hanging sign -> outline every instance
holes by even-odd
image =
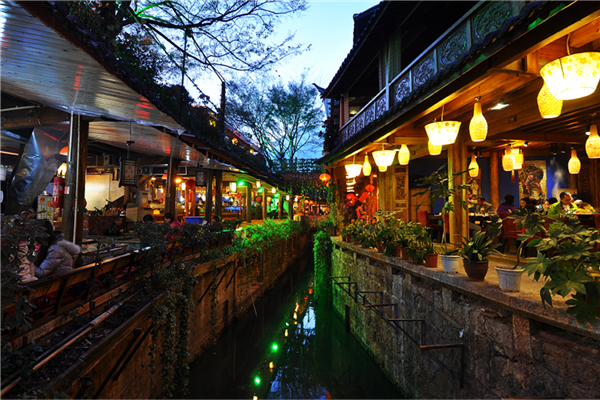
[[[206,186],[206,171],[203,169],[201,169],[199,168],[196,173],[196,184],[195,182],[196,187],[202,186]]]
[[[125,159],[121,158],[120,163],[120,174],[119,187],[124,186],[129,186],[138,187],[138,181],[139,183],[138,174],[138,162],[135,160]]]

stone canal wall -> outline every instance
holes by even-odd
[[[190,349],[190,361],[199,356],[221,333],[224,328],[246,312],[252,312],[253,302],[262,296],[272,283],[282,276],[301,255],[308,251],[308,234],[303,234],[273,244],[264,251],[250,257],[246,254],[237,253],[225,258],[198,265],[194,268],[194,274],[200,278],[193,290],[194,309],[191,320]],[[173,368],[173,365],[161,365],[160,346],[156,351],[156,369],[152,378],[150,373],[152,336],[150,334],[153,304],[128,302],[126,306],[139,308],[137,313],[115,329],[97,345],[91,348],[58,378],[48,384],[45,392],[65,395],[77,398],[156,398],[161,396],[161,368]],[[164,300],[164,296],[155,299],[154,306],[159,306]],[[218,283],[216,292],[210,289],[213,283]]]
[[[520,293],[506,293],[499,290],[495,271],[491,266],[484,282],[469,282],[461,266],[459,274],[445,275],[441,267],[431,269],[343,242],[338,238],[332,238],[334,243],[332,273],[333,305],[350,329],[381,366],[384,371],[410,398],[516,398],[546,396],[554,398],[600,398],[600,324],[578,324],[574,318],[566,314],[563,298],[555,298],[555,308],[544,308],[539,299],[539,283],[527,282]],[[391,321],[395,318],[415,321]],[[386,304],[380,307],[368,307],[376,304]]]

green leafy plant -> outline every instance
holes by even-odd
[[[573,217],[566,221],[558,220],[550,224],[547,237],[534,239],[529,242],[528,246],[537,248],[538,254],[536,258],[529,259],[524,269],[536,282],[541,278],[546,282],[540,291],[542,303],[552,305],[552,296],[559,294],[564,298],[571,295],[570,299],[566,301],[568,314],[573,314],[581,324],[587,321],[593,323],[600,318],[600,278],[591,274],[600,272],[600,254],[592,251],[596,244],[600,242],[600,229],[588,229],[582,225]],[[574,289],[575,293],[571,294]]]
[[[459,254],[466,262],[471,263],[477,261],[482,261],[487,260],[488,255],[494,252],[496,248],[501,245],[498,243],[494,244],[492,239],[486,239],[486,232],[482,231],[477,231],[471,239],[463,237],[463,247],[458,252]]]
[[[519,267],[522,251],[525,246],[530,247],[534,247],[540,241],[533,238],[540,237],[548,232],[547,231],[544,225],[545,220],[541,214],[537,212],[531,212],[524,208],[520,208],[508,215],[508,218],[514,219],[516,223],[517,229],[526,229],[518,235],[520,241],[519,246],[517,249],[517,260],[512,270]]]
[[[330,280],[331,275],[332,257],[333,245],[329,236],[326,232],[319,231],[315,234],[314,241],[314,247],[313,247],[315,267],[315,291],[314,295],[317,302],[326,301],[330,292],[331,285]]]
[[[421,223],[413,223],[409,225],[408,224],[405,235],[408,239],[407,253],[408,257],[416,263],[423,263],[424,255],[430,252],[433,252],[433,244],[429,235],[428,229]]]

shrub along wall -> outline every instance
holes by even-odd
[[[237,317],[251,309],[253,304],[287,269],[307,248],[307,235],[298,223],[280,223],[266,222],[263,226],[246,228],[243,239],[235,241],[232,247],[214,253],[211,257],[219,257],[205,263],[206,251],[178,258],[178,262],[167,268],[152,271],[148,280],[142,281],[148,296],[137,296],[123,304],[120,309],[129,309],[134,315],[121,324],[113,327],[101,342],[92,346],[40,391],[55,397],[62,394],[73,397],[130,398],[183,397],[187,384],[187,365],[218,338],[223,329]]]
[[[561,308],[543,308],[540,301],[530,296],[504,293],[489,283],[475,284],[468,281],[464,274],[446,275],[439,269],[433,270],[342,242],[335,238],[331,273],[337,282],[356,282],[356,286],[344,284],[333,284],[333,304],[353,333],[380,364],[390,379],[409,395],[418,398],[485,398],[550,396],[554,398],[599,398],[600,354],[600,324],[579,324]],[[397,306],[365,307],[362,295],[355,298],[355,290],[373,292],[365,294],[368,304],[397,304]],[[390,318],[421,320],[425,322],[407,321],[390,322]],[[420,346],[463,344],[455,347],[422,347]],[[381,311],[388,321],[378,316]]]

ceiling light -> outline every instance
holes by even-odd
[[[352,178],[359,176],[362,170],[363,165],[359,164],[355,164],[355,155],[353,158],[353,162],[354,163],[345,165],[345,168],[348,176]]]
[[[429,154],[434,156],[437,155],[441,154],[442,149],[442,145],[436,145],[432,144],[430,140],[428,142],[428,146]]]
[[[563,101],[555,98],[550,91],[550,90],[545,83],[544,84],[538,95],[537,100],[538,108],[542,118],[546,119],[555,118],[560,116],[562,109]]]
[[[514,161],[513,170],[521,170],[524,162],[524,156],[521,150],[522,149],[515,149],[513,148],[511,152],[514,158]]]
[[[512,153],[512,149],[510,145],[509,147],[507,147],[504,154],[502,158],[502,166],[505,172],[506,171],[512,171],[514,167],[515,161],[514,155]]]
[[[594,93],[600,79],[600,52],[586,52],[582,53],[572,54],[552,61],[541,68],[540,74],[549,88],[553,96],[560,100],[569,100],[584,97]]]
[[[509,106],[511,104],[506,102],[505,102],[504,98],[502,98],[494,103],[494,105],[490,108],[487,110],[500,110]]]
[[[476,161],[476,157],[473,153],[471,162],[468,167],[469,171],[469,176],[475,178],[479,175],[480,168],[479,167],[477,162]]]
[[[363,164],[362,171],[364,176],[368,176],[370,175],[372,170],[371,166],[369,162],[368,154],[365,154],[365,160]]]
[[[405,144],[402,144],[401,149],[400,149],[398,154],[399,162],[400,165],[408,165],[408,164],[410,160],[410,152],[408,148]]]
[[[529,143],[529,141],[525,141],[524,145],[522,146],[527,147],[528,147]]]
[[[572,149],[571,152],[571,157],[569,161],[568,162],[568,170],[570,174],[578,174],[580,171],[581,167],[581,163],[579,159],[578,158],[576,149]]]
[[[488,128],[487,122],[482,113],[482,107],[480,101],[480,97],[477,97],[474,106],[474,113],[473,117],[470,122],[469,129],[471,138],[473,142],[480,142],[485,140],[487,136]]]
[[[458,134],[460,128],[461,122],[459,121],[441,121],[437,122],[433,122],[424,126],[430,141],[435,145],[449,145],[454,143]]]
[[[589,158],[592,159],[600,158],[600,137],[598,136],[597,125],[591,125],[590,129],[591,133],[586,141],[585,146],[586,152]]]
[[[395,154],[395,150],[384,150],[382,143],[382,150],[372,152],[372,154],[380,172],[385,172],[388,167],[392,165]]]
[[[591,133],[591,125],[588,125],[586,132],[586,134],[588,137]]]

